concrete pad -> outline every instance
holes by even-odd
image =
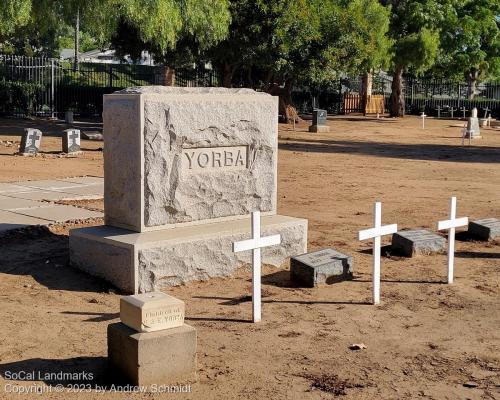
[[[34,188],[26,187],[11,183],[0,183],[0,193],[5,193],[24,192],[36,190]]]
[[[102,213],[72,206],[66,205],[60,205],[54,204],[48,207],[40,208],[19,209],[15,211],[15,213],[48,220],[56,222],[63,222],[76,219],[83,219],[97,217],[103,217]]]
[[[6,231],[10,230],[24,227],[30,225],[46,225],[50,223],[50,221],[42,219],[29,216],[22,215],[7,211],[0,211],[0,232]]]
[[[34,200],[40,201],[45,200],[51,201],[64,200],[78,199],[82,198],[81,196],[74,194],[64,192],[60,191],[34,190],[29,192],[9,193],[4,193],[4,195],[9,197],[21,199]]]
[[[76,187],[64,189],[60,190],[66,193],[76,195],[80,198],[99,198],[97,199],[103,198],[104,194],[104,187],[103,182],[99,184],[85,185],[80,185]]]
[[[309,132],[320,133],[325,133],[330,132],[330,127],[327,125],[313,125],[309,126]]]
[[[213,277],[230,276],[238,267],[251,262],[251,252],[233,253],[232,242],[250,238],[250,220],[236,220],[139,233],[119,228],[103,226],[76,229],[70,230],[70,260],[72,265],[89,273],[100,277],[110,282],[127,293],[143,293],[196,280],[206,280]],[[262,250],[262,263],[279,266],[290,257],[307,252],[307,220],[280,215],[262,216],[262,235],[281,234],[281,245],[267,247]]]
[[[85,185],[101,184],[104,185],[104,178],[100,177],[88,176],[84,176],[82,177],[62,178],[56,180],[60,181],[74,183]]]
[[[139,386],[148,386],[154,384],[163,385],[169,385],[179,382],[194,379],[196,370],[196,357],[197,337],[196,330],[192,327],[185,324],[179,327],[148,333],[139,333],[121,323],[108,324],[108,362],[110,374],[125,377],[131,384]]]
[[[31,181],[15,182],[15,184],[20,186],[33,188],[45,190],[62,190],[68,188],[72,188],[80,185],[77,183],[68,182],[56,180],[40,180],[38,181]]]
[[[50,204],[32,200],[22,199],[6,196],[0,195],[0,210],[6,210],[6,211],[19,209],[22,208],[32,208],[45,207],[50,206]]]

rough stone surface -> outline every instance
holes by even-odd
[[[493,240],[500,237],[500,219],[494,218],[486,218],[488,219],[483,219],[469,222],[468,233],[472,236],[479,238],[483,240]]]
[[[139,386],[148,386],[154,384],[163,384],[168,385],[195,378],[196,369],[196,355],[197,337],[195,328],[185,324],[180,327],[155,332],[139,333],[121,323],[108,324],[108,366],[112,375],[123,377],[133,384]]]
[[[39,150],[41,145],[42,136],[42,132],[40,130],[31,128],[26,128],[24,133],[22,136],[21,141],[20,148],[19,152],[24,155],[32,155],[37,154]]]
[[[441,253],[446,251],[446,239],[436,234],[426,230],[408,230],[406,231],[400,231],[393,234],[391,247],[393,251],[408,257],[411,257],[415,255]]]
[[[330,127],[327,125],[313,125],[309,126],[309,132],[321,133],[325,133],[330,132]]]
[[[247,89],[143,87],[130,89],[105,96],[104,104],[105,168],[105,211],[107,224],[141,232],[169,227],[174,224],[187,224],[210,220],[221,220],[245,216],[255,209],[272,214],[276,212],[277,124],[277,98]]]
[[[70,232],[70,258],[73,265],[95,275],[102,277],[128,293],[143,293],[195,280],[206,280],[213,277],[229,276],[240,266],[251,261],[251,252],[232,253],[232,242],[250,238],[250,221],[240,219],[236,220],[142,233],[135,233],[121,229],[103,226],[75,229]],[[263,263],[279,266],[290,256],[303,253],[307,250],[307,220],[277,215],[262,217],[262,235],[281,233],[281,245],[264,248],[262,252]]]
[[[319,284],[328,284],[344,280],[348,280],[352,279],[353,269],[353,261],[352,257],[339,252],[333,249],[323,249],[317,251],[292,257],[290,263],[290,275],[292,282],[300,286],[313,287]]]
[[[120,316],[121,322],[138,332],[151,332],[178,327],[184,325],[185,309],[185,303],[181,300],[162,292],[152,292],[140,294],[120,297]]]
[[[80,140],[80,130],[76,129],[67,129],[63,131],[62,142],[62,152],[69,154],[76,153],[81,153]]]
[[[90,274],[101,278],[110,282],[127,293],[135,293],[135,273],[132,267],[134,264],[134,255],[133,248],[129,247],[121,247],[115,243],[106,241],[102,242],[86,238],[76,234],[75,230],[71,230],[69,238],[70,260],[73,267],[80,269]]]

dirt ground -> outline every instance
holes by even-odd
[[[263,268],[263,322],[251,324],[250,269],[242,268],[234,277],[187,284],[167,291],[186,302],[186,321],[198,331],[198,361],[197,378],[188,394],[114,393],[106,376],[106,325],[118,321],[119,295],[107,284],[73,269],[68,264],[68,225],[10,233],[0,239],[0,398],[19,398],[5,389],[7,384],[53,388],[41,397],[94,399],[105,398],[142,399],[170,398],[203,399],[458,399],[500,399],[500,242],[477,242],[459,233],[456,245],[455,284],[446,285],[446,255],[401,258],[386,252],[382,260],[381,305],[371,306],[371,244],[357,241],[357,231],[371,226],[374,200],[383,201],[383,223],[397,223],[400,228],[436,228],[437,221],[448,217],[449,197],[458,196],[458,215],[473,218],[500,217],[500,130],[482,129],[483,139],[473,140],[473,147],[460,147],[461,122],[429,119],[423,131],[418,117],[408,117],[402,120],[336,117],[329,121],[330,134],[309,134],[306,123],[297,124],[296,130],[280,125],[279,178],[279,213],[309,219],[309,250],[331,247],[354,256],[354,280],[311,289],[295,288],[289,281],[287,268]],[[85,175],[102,176],[102,143],[83,141],[84,157],[59,159],[60,137],[43,137],[43,155],[32,159],[13,156],[15,146],[6,144],[22,131],[21,121],[1,120],[0,125],[0,181],[9,181]],[[29,381],[7,380],[7,372],[26,371],[52,372],[91,372],[95,379],[78,383],[106,386],[106,393],[55,393],[58,383],[68,392],[71,382],[36,377]],[[367,349],[349,350],[350,344],[363,343]],[[64,127],[49,124],[56,132]],[[96,202],[84,206],[99,208]],[[32,393],[24,398],[40,398]]]

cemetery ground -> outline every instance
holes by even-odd
[[[397,223],[399,228],[425,228],[436,232],[437,221],[448,218],[450,196],[458,196],[458,216],[468,216],[470,220],[500,216],[500,129],[482,128],[482,139],[474,140],[471,147],[460,145],[463,122],[428,119],[424,131],[419,117],[408,117],[402,120],[340,117],[329,119],[330,133],[308,133],[308,121],[293,127],[280,124],[279,139],[278,213],[309,219],[309,250],[331,247],[354,257],[354,280],[313,288],[295,288],[290,282],[287,268],[263,267],[263,322],[251,324],[251,270],[242,267],[233,277],[186,284],[166,291],[186,302],[186,322],[198,330],[198,369],[191,393],[171,395],[108,393],[106,398],[228,398],[263,399],[267,398],[312,399],[341,397],[348,399],[493,399],[500,397],[500,242],[475,242],[461,233],[457,234],[454,285],[446,285],[446,254],[405,258],[382,249],[381,305],[371,306],[371,243],[357,241],[357,232],[372,225],[373,202],[383,201],[382,224]],[[4,233],[0,242],[0,314],[2,322],[0,332],[0,398],[16,398],[3,390],[5,383],[24,385],[69,383],[36,377],[28,381],[7,381],[4,371],[91,372],[95,379],[77,383],[110,386],[106,378],[106,326],[119,318],[119,295],[110,285],[71,268],[68,264],[68,229],[103,222],[94,219]],[[50,122],[0,120],[0,178],[2,182],[75,176],[103,176],[101,142],[82,140],[83,157],[60,158],[60,137],[44,135],[41,155],[34,157],[13,156],[23,127],[29,123],[54,133],[66,128]],[[102,210],[102,201],[78,202],[80,207]],[[102,398],[100,393],[79,393],[78,398]],[[66,393],[45,393],[46,398],[69,398]],[[365,349],[351,350],[352,344],[365,344]]]

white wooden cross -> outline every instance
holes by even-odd
[[[438,221],[438,230],[449,230],[448,239],[448,284],[454,283],[453,282],[454,256],[455,234],[455,228],[468,225],[468,217],[456,218],[456,197],[451,197],[450,206],[450,220]]]
[[[380,304],[380,264],[381,242],[381,236],[391,234],[397,232],[397,224],[388,225],[382,226],[381,219],[381,203],[376,201],[374,208],[374,227],[366,230],[359,231],[359,240],[373,239],[373,292],[373,304]]]
[[[428,116],[424,113],[426,112],[422,112],[421,116],[422,120],[422,129],[425,129],[425,117],[426,117]]]
[[[281,240],[280,234],[263,237],[261,237],[260,211],[255,211],[251,213],[252,231],[252,238],[250,239],[233,243],[233,252],[238,252],[252,250],[252,266],[253,270],[252,279],[252,305],[253,323],[261,321],[261,248],[280,244]]]

